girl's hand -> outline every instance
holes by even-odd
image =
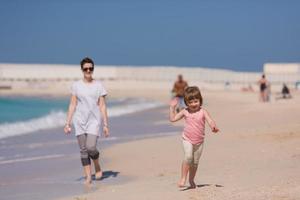
[[[68,124],[66,124],[64,128],[65,135],[66,134],[70,134],[72,129],[71,130],[71,126]]]
[[[177,97],[173,98],[170,102],[170,107],[175,108],[179,101],[179,99],[180,98]]]
[[[103,131],[104,137],[108,137],[109,135],[109,128],[107,126],[103,126]]]
[[[216,133],[220,130],[215,126],[213,127],[212,128],[212,132]]]

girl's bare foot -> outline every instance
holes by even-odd
[[[194,181],[189,181],[190,185],[190,188],[196,188],[196,185]]]
[[[181,179],[177,184],[178,187],[180,188],[185,187],[185,180],[183,179]]]
[[[95,172],[95,179],[97,180],[101,179],[101,178],[103,174],[104,173],[100,170],[101,171]]]

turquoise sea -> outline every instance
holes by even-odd
[[[69,103],[69,98],[36,97],[0,97],[0,139],[2,138],[19,135],[30,133],[36,131],[60,127],[65,124],[66,114]],[[159,106],[162,104],[143,99],[136,99],[124,98],[122,99],[107,99],[107,104],[109,117],[117,117],[126,114],[132,113]]]
[[[68,106],[69,99],[65,98],[48,98],[26,97],[0,97],[0,124],[28,120],[28,119],[37,118],[48,114],[52,112],[61,111],[66,111]]]

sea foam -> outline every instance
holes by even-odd
[[[0,124],[0,139],[8,137],[26,134],[31,133],[36,131],[49,129],[61,127],[65,124],[66,116],[66,112],[59,110],[57,111],[53,111],[46,115],[41,117],[28,120],[10,123],[6,123]],[[108,113],[109,117],[116,117],[145,110],[161,106],[163,104],[158,102],[154,102],[142,99],[132,100],[127,104],[115,105],[111,107],[108,107]]]

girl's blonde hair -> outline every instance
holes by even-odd
[[[189,104],[187,103],[191,100],[198,99],[200,102],[200,106],[202,105],[203,101],[203,99],[200,91],[198,87],[196,86],[189,86],[191,87],[187,87],[184,92],[184,101],[187,106]]]

